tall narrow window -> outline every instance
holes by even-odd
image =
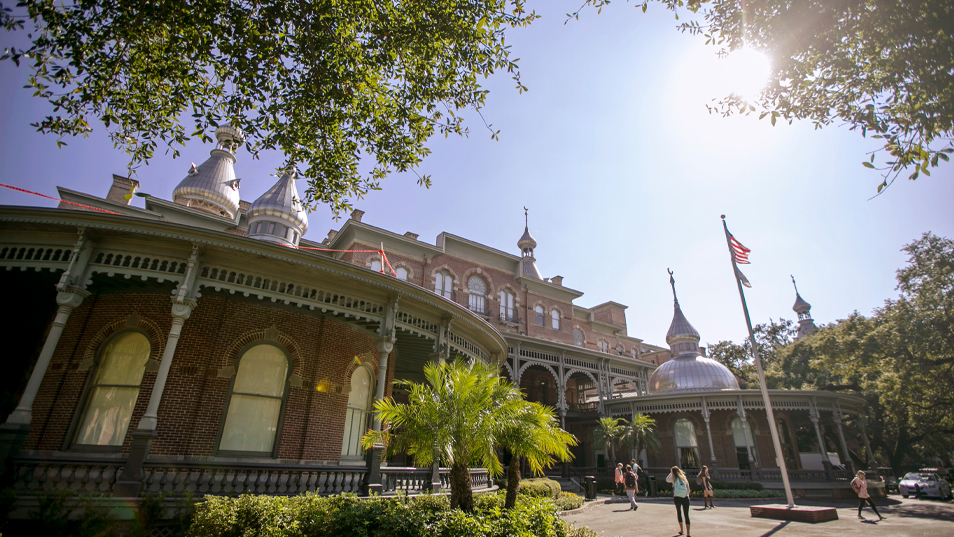
[[[507,288],[499,292],[500,306],[500,319],[511,322],[515,322],[514,295]]]
[[[740,418],[736,417],[731,423],[734,444],[736,448],[737,458],[740,469],[750,469],[748,455],[747,442],[752,454],[753,458],[757,466],[758,454],[752,434],[752,424],[746,423],[744,427]]]
[[[617,345],[616,350],[618,355],[622,356],[624,351],[622,345]]]
[[[680,419],[675,422],[673,430],[674,434],[677,460],[677,464],[684,469],[689,468],[695,469],[700,467],[699,464],[700,459],[696,434],[693,423],[687,419]]]
[[[281,410],[285,395],[289,366],[288,358],[282,350],[272,344],[262,343],[250,348],[239,358],[219,447],[220,451],[252,453],[271,456],[275,446]]]
[[[398,267],[395,271],[396,275],[397,278],[401,280],[406,281],[408,280],[408,272],[406,268],[402,267]]]
[[[371,391],[372,377],[368,367],[357,367],[352,374],[351,381],[351,390],[349,394],[344,435],[342,446],[342,458],[360,458],[362,454],[360,439],[367,432],[371,403]]]
[[[560,328],[560,313],[555,309],[550,311],[551,317],[551,328],[559,330]]]
[[[448,299],[452,299],[453,279],[450,274],[445,271],[441,271],[436,274],[435,292],[441,296]]]
[[[483,279],[478,276],[471,276],[468,280],[467,284],[469,295],[468,308],[472,311],[479,313],[486,313],[485,303],[486,289],[486,285]]]
[[[536,320],[536,324],[540,326],[544,326],[545,315],[544,308],[538,305],[534,308]]]
[[[598,343],[598,347],[601,352],[608,353],[609,351],[609,343],[604,340],[599,340]]]
[[[373,271],[377,272],[381,272],[382,270],[382,263],[380,260],[376,259],[371,262],[370,269]]]
[[[78,428],[74,443],[78,445],[122,446],[139,393],[141,381],[151,352],[151,347],[148,338],[140,332],[126,332],[112,339],[104,349],[90,390],[87,404]]]
[[[638,357],[638,352],[636,348],[634,347],[635,348],[631,349],[631,353],[632,359],[636,360]]]
[[[584,336],[582,331],[578,329],[574,329],[573,333],[574,337],[574,345],[580,347],[584,347]]]

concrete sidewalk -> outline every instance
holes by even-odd
[[[879,522],[869,507],[862,511],[867,520],[857,519],[857,502],[842,500],[820,501],[804,501],[804,505],[837,507],[839,520],[815,524],[788,522],[750,517],[749,510],[750,505],[778,503],[778,499],[760,500],[716,500],[716,509],[703,510],[702,502],[694,499],[690,507],[691,535],[698,537],[732,537],[807,536],[811,537],[878,536],[928,536],[937,537],[954,536],[954,503],[929,500],[902,499],[895,496],[876,500],[879,512],[888,519]],[[629,511],[627,502],[605,503],[609,497],[605,496],[594,502],[588,502],[582,509],[565,516],[565,520],[577,526],[587,526],[606,537],[622,536],[673,537],[679,532],[675,509],[671,499],[640,499],[637,512]]]

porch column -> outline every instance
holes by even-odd
[[[6,424],[29,425],[32,420],[32,405],[39,389],[66,324],[73,310],[80,305],[90,293],[86,290],[74,287],[59,292],[56,297],[58,310],[36,364],[32,372],[27,385],[16,409],[8,416]]]
[[[849,453],[843,431],[842,424],[842,413],[836,402],[836,409],[833,415],[833,422],[834,422],[842,451],[843,458],[842,462],[851,473],[854,473],[854,466]]]
[[[381,494],[383,488],[381,470],[384,446],[376,443],[366,454],[368,472],[365,479],[364,495],[370,495],[374,493]],[[388,365],[388,357],[393,348],[394,340],[389,336],[377,337],[377,350],[379,354],[379,361],[376,391],[374,403],[383,400],[385,391]],[[375,411],[372,426],[373,431],[381,431],[382,421]]]
[[[746,415],[745,413],[741,396],[738,396],[738,413],[743,431],[744,441],[746,446],[748,461],[750,468],[750,479],[755,480],[757,477],[756,463],[752,451],[752,447],[748,441],[749,435]],[[754,433],[752,436],[754,443]]]
[[[195,301],[188,300],[174,303],[171,310],[172,324],[166,343],[146,410],[137,427],[131,434],[132,440],[129,455],[123,468],[123,474],[114,485],[113,494],[117,497],[138,497],[144,476],[143,465],[151,449],[151,443],[157,435],[156,431],[158,424],[158,410],[184,323],[190,316],[196,305]]]
[[[383,400],[385,393],[389,354],[393,351],[394,341],[391,337],[386,336],[377,338],[377,349],[379,356],[378,376],[374,403]],[[377,431],[381,431],[381,420],[379,416],[375,415],[373,422],[373,430]]]
[[[825,444],[824,439],[819,426],[820,413],[818,412],[815,400],[811,400],[810,419],[813,423],[822,457],[822,463],[828,480],[833,480],[832,466],[827,454],[827,448]]]
[[[862,438],[868,455],[869,463],[869,468],[877,473],[878,463],[871,448],[866,430],[866,420],[864,416],[860,416],[861,418],[860,425],[861,423]]]
[[[713,477],[718,477],[717,460],[714,450],[714,446],[712,438],[710,423],[710,414],[707,407],[707,403],[705,397],[701,397],[702,409],[702,413],[706,428],[707,435],[710,452],[710,465]]]

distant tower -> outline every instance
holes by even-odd
[[[537,244],[536,240],[531,235],[528,228],[528,210],[525,206],[525,230],[518,242],[518,248],[520,248],[522,257],[521,262],[521,271],[522,275],[542,280],[541,274],[536,265],[533,251]]]
[[[798,331],[795,339],[796,341],[815,331],[816,327],[810,313],[811,305],[802,298],[798,292],[793,275],[792,277],[793,286],[795,286],[796,296],[796,300],[793,309],[797,314],[798,320]]]
[[[300,200],[295,183],[297,173],[292,165],[290,170],[282,175],[278,182],[260,197],[252,203],[247,212],[249,224],[247,236],[251,238],[272,242],[288,246],[297,247],[301,238],[307,230],[308,226],[307,214]]]
[[[233,165],[236,160],[234,148],[244,142],[244,136],[241,131],[230,126],[221,126],[214,131],[218,142],[216,148],[211,151],[209,159],[198,166],[192,165],[187,175],[173,191],[173,202],[234,220],[239,208],[239,179],[236,179]]]

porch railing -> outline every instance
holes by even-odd
[[[367,468],[352,466],[331,466],[231,461],[164,461],[150,460],[143,465],[142,494],[162,494],[169,497],[216,495],[235,496],[243,494],[274,495],[294,495],[310,492],[322,495],[345,493],[362,494]],[[125,460],[105,457],[66,457],[58,455],[21,455],[13,459],[12,486],[17,495],[31,495],[53,490],[71,490],[84,495],[109,495],[117,481],[121,479]],[[386,495],[398,493],[416,494],[431,490],[432,469],[381,467],[382,493]],[[493,485],[486,469],[471,469],[471,483],[475,490],[488,488]],[[450,490],[449,469],[441,468],[439,474],[442,490]]]
[[[777,469],[748,470],[731,468],[718,468],[718,479],[724,481],[755,481],[764,483],[781,482],[781,472]],[[825,470],[789,470],[788,473],[790,482],[797,483],[811,482],[816,483],[838,481],[849,481],[854,477],[849,470],[832,469],[830,478]],[[581,478],[586,476],[607,477],[612,477],[612,468],[584,467],[570,467],[571,476]],[[642,468],[643,472],[656,478],[657,482],[663,482],[670,472],[670,468]],[[687,476],[693,481],[698,470],[686,470]]]

